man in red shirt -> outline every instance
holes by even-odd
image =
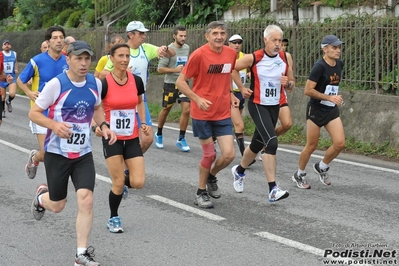
[[[219,21],[215,21],[208,24],[205,35],[207,43],[196,50],[192,53],[187,63],[176,82],[178,89],[192,101],[190,113],[192,118],[192,123],[194,136],[198,137],[203,150],[203,156],[200,162],[199,169],[199,185],[194,203],[202,208],[212,208],[213,205],[209,197],[220,198],[221,194],[217,184],[216,174],[223,169],[228,166],[235,157],[234,140],[233,135],[230,109],[232,104],[237,109],[239,101],[231,92],[232,88],[231,72],[234,68],[236,59],[236,50],[224,45],[227,38],[227,29],[225,24]],[[213,137],[216,137],[218,143],[221,151],[221,155],[216,161],[216,152]],[[193,77],[193,86],[191,90],[187,82]]]

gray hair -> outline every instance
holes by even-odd
[[[213,21],[209,23],[206,28],[206,33],[209,34],[211,30],[216,28],[220,28],[224,30],[227,30],[227,27],[225,23],[221,21]]]
[[[264,31],[264,36],[266,39],[270,39],[269,38],[272,32],[277,32],[282,34],[283,36],[283,32],[282,30],[279,26],[275,25],[269,25],[269,27],[268,25]]]

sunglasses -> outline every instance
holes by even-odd
[[[232,42],[230,43],[237,44],[242,44],[243,42],[243,40],[234,40],[229,42]]]

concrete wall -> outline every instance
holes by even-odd
[[[390,142],[391,147],[399,149],[399,121],[398,117],[399,111],[399,97],[383,95],[376,95],[375,92],[353,91],[355,92],[341,91],[344,99],[345,105],[340,107],[342,120],[344,124],[346,137],[354,137],[356,141],[371,142],[381,144],[386,141]],[[296,87],[293,92],[288,94],[288,99],[294,124],[298,125],[305,126],[305,120],[306,104],[308,99],[303,93],[303,87]],[[149,80],[147,92],[147,97],[149,102],[154,103],[161,104],[162,96],[162,92],[163,76],[156,75],[152,75]],[[323,128],[322,134],[325,137],[329,136]],[[243,115],[248,114],[246,109]]]
[[[366,14],[371,14],[376,17],[381,16],[385,16],[393,13],[385,7],[377,6],[371,7],[365,6],[361,6],[354,8],[343,9],[339,8],[335,8],[324,6],[316,5],[303,8],[299,8],[298,12],[299,18],[299,22],[309,21],[316,22],[322,22],[326,19],[335,19],[342,16],[353,15],[362,16]],[[248,10],[244,9],[240,9],[233,6],[233,7],[223,13],[222,20],[229,21],[234,21],[246,18],[249,18],[249,14]],[[273,17],[278,21],[282,23],[291,24],[293,23],[293,18],[292,9],[286,8],[281,10],[270,13],[269,15]],[[399,12],[399,5],[396,5],[394,9],[394,14],[396,17]],[[255,13],[250,15],[252,19],[260,15],[259,14]]]

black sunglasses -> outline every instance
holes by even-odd
[[[242,44],[243,42],[243,40],[234,40],[229,42],[232,42],[230,43],[237,44]]]

